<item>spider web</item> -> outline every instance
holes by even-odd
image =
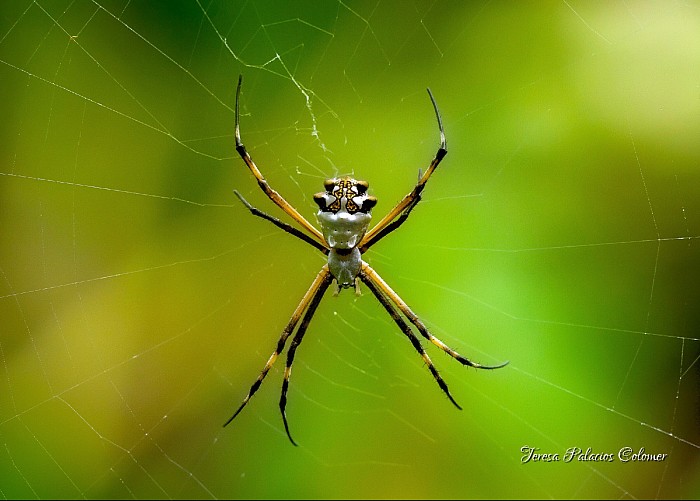
[[[0,496],[7,498],[415,497],[696,498],[700,492],[699,371],[700,107],[700,6],[695,2],[554,2],[533,7],[491,2],[256,2],[16,1],[5,6],[0,27],[0,64],[3,98],[0,185]],[[288,444],[277,407],[283,358],[243,413],[227,429],[222,427],[262,368],[287,320],[322,264],[323,255],[248,213],[231,193],[236,188],[254,205],[280,217],[235,153],[233,137],[235,86],[239,73],[244,75],[241,125],[243,141],[271,184],[313,222],[313,196],[326,177],[348,173],[370,182],[378,218],[407,192],[438,147],[438,130],[425,87],[431,87],[443,114],[449,150],[409,221],[364,256],[439,337],[470,359],[491,365],[509,358],[510,366],[493,372],[467,370],[435,349],[427,348],[464,412],[458,412],[445,399],[409,343],[369,293],[324,298],[296,358],[287,411],[299,449]],[[571,447],[614,456],[614,461],[522,462],[522,446],[562,456]],[[662,461],[621,461],[617,454],[623,448],[668,456]]]

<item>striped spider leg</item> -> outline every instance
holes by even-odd
[[[494,369],[502,367],[509,362],[493,366],[482,365],[469,360],[432,335],[420,319],[401,298],[361,257],[370,247],[403,224],[421,199],[421,193],[432,174],[447,153],[445,135],[439,111],[432,94],[428,88],[440,131],[440,147],[425,173],[419,172],[418,184],[374,227],[368,231],[372,209],[378,200],[367,193],[369,186],[367,182],[347,177],[328,179],[324,182],[325,191],[313,195],[318,208],[317,217],[322,230],[318,230],[269,185],[255,164],[241,141],[239,129],[239,103],[242,80],[240,76],[236,93],[235,120],[235,138],[237,151],[256,179],[263,192],[307,232],[302,231],[252,206],[235,190],[236,195],[252,214],[273,223],[277,227],[309,244],[327,256],[327,260],[296,308],[284,329],[272,354],[241,404],[224,425],[228,425],[244,408],[258,389],[285,347],[287,339],[296,331],[287,354],[279,405],[286,433],[292,444],[297,445],[291,435],[286,415],[287,394],[294,358],[318,306],[331,283],[335,283],[335,295],[345,288],[353,288],[359,296],[360,282],[365,284],[407,337],[428,368],[440,388],[455,406],[460,408],[406,319],[415,327],[423,337],[462,364],[479,369]]]

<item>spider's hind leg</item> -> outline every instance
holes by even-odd
[[[287,354],[287,359],[282,387],[282,391],[279,405],[283,420],[285,429],[289,439],[293,445],[297,445],[291,435],[286,415],[287,393],[293,363],[296,351],[301,342],[311,320],[325,292],[330,284],[330,274],[327,274],[319,285],[312,298],[302,321],[293,339]]]
[[[425,325],[419,318],[392,288],[367,264],[363,262],[363,279],[369,286],[369,281],[384,294],[389,297],[398,308],[419,331],[423,337],[462,364],[468,366],[480,369],[491,370],[501,368],[508,364],[508,361],[495,365],[485,365],[474,362],[461,355],[430,333]]]
[[[395,322],[402,331],[409,339],[414,348],[420,355],[430,371],[433,377],[441,389],[449,399],[460,411],[462,408],[455,400],[451,394],[446,383],[440,375],[419,340],[404,319],[394,307],[386,296],[372,280],[363,269],[359,276],[379,301]]]
[[[234,414],[225,422],[224,426],[227,426],[240,413],[260,387],[264,379],[280,354],[283,351],[286,341],[293,331],[302,315],[307,308],[311,308],[312,304],[316,303],[316,307],[318,302],[330,283],[330,273],[326,264],[321,270],[293,313],[288,323],[284,329],[277,343],[276,349],[269,358],[263,369],[256,380],[252,385],[248,393]],[[306,316],[301,324],[306,320]],[[299,336],[298,332],[295,338]]]

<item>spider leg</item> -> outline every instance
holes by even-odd
[[[403,211],[399,217],[383,228],[377,233],[371,241],[359,247],[360,252],[363,253],[367,251],[370,246],[375,244],[380,240],[403,224],[410,214],[413,209],[421,199],[421,195],[417,195],[410,203],[407,208]]]
[[[509,363],[508,361],[492,366],[479,364],[471,361],[458,353],[430,333],[427,328],[419,318],[401,298],[367,263],[362,262],[362,271],[363,281],[368,284],[370,282],[379,289],[394,302],[399,309],[409,320],[412,324],[416,326],[424,338],[428,339],[432,343],[465,366],[488,370],[497,369],[503,367]]]
[[[427,353],[425,351],[419,340],[405,321],[391,303],[385,294],[365,272],[363,268],[359,275],[362,280],[376,297],[405,335],[408,337],[416,351],[420,354],[437,383],[442,390],[456,407],[461,410],[462,408],[454,399],[450,393],[447,385],[438,372]]]
[[[310,302],[303,319],[293,339],[287,354],[287,358],[279,405],[287,435],[293,445],[297,445],[293,439],[290,432],[286,414],[287,394],[292,367],[296,351],[301,342],[311,320],[324,294],[331,282],[330,274],[328,274],[325,279],[319,286]]]
[[[239,101],[242,82],[242,76],[240,74],[236,93],[235,116],[235,134],[236,150],[257,180],[258,184],[263,191],[271,200],[309,232],[315,240],[325,247],[325,240],[321,232],[310,223],[290,204],[276,191],[270,187],[267,181],[253,161],[250,155],[241,141],[239,122]]]
[[[409,193],[385,216],[366,234],[359,245],[361,252],[365,251],[372,245],[392,231],[399,227],[407,218],[413,208],[420,200],[420,196],[427,182],[436,168],[447,153],[447,147],[444,129],[438,107],[430,89],[427,89],[429,95],[435,111],[440,133],[440,145],[435,156],[426,171],[422,174],[413,190]],[[402,215],[390,229],[384,231],[401,213]]]
[[[330,273],[327,265],[324,265],[307,291],[299,304],[293,313],[287,325],[284,329],[279,339],[275,350],[270,357],[264,367],[257,379],[253,384],[244,400],[236,411],[224,424],[224,426],[228,425],[242,410],[259,388],[262,382],[284,348],[287,339],[296,326],[304,311],[315,299],[319,290],[325,290],[330,282]]]
[[[327,255],[329,252],[328,248],[318,242],[299,230],[290,225],[279,220],[279,219],[267,214],[253,206],[235,189],[234,193],[252,214],[262,218],[271,222],[278,227],[287,232],[297,237],[311,245]]]

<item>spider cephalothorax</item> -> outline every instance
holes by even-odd
[[[259,387],[284,347],[288,338],[301,320],[288,352],[280,401],[280,407],[286,432],[291,442],[296,445],[291,436],[286,416],[287,392],[295,353],[324,294],[334,279],[337,283],[336,294],[342,289],[354,287],[359,294],[360,280],[366,285],[410,341],[427,366],[438,385],[454,405],[461,409],[451,395],[445,382],[439,374],[418,338],[406,321],[414,325],[424,338],[464,365],[482,369],[494,369],[506,365],[487,366],[472,362],[433,336],[418,317],[392,289],[361,257],[370,247],[403,224],[419,201],[426,183],[447,152],[445,136],[439,112],[432,94],[428,91],[437,119],[440,132],[440,146],[426,172],[419,172],[418,184],[399,203],[370,230],[371,211],[378,199],[367,194],[369,183],[348,177],[329,179],[324,182],[325,191],[313,196],[319,208],[317,215],[322,231],[318,230],[278,193],[270,187],[241,142],[239,128],[239,100],[242,81],[240,76],[236,95],[235,122],[236,150],[257,180],[259,186],[271,200],[307,231],[306,233],[251,206],[236,190],[235,193],[252,213],[271,222],[285,231],[303,240],[328,256],[328,263],[323,266],[292,315],[267,363],[237,410],[225,425],[231,422],[242,410]]]

